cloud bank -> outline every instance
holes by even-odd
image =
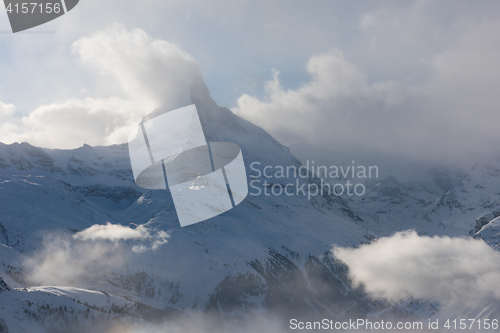
[[[381,116],[392,122],[397,122],[390,117],[402,102],[407,93],[407,87],[403,84],[391,81],[370,83],[368,77],[352,63],[348,61],[340,50],[335,50],[331,52],[312,57],[307,64],[307,71],[312,77],[311,81],[306,83],[296,90],[286,90],[282,88],[278,77],[279,73],[275,70],[273,80],[266,83],[267,100],[260,100],[245,94],[238,99],[238,107],[232,110],[237,114],[263,127],[285,142],[290,143],[294,141],[307,141],[318,143],[335,142],[344,139],[355,141],[356,133],[360,127],[377,126]],[[352,135],[347,136],[348,131],[353,131]]]
[[[307,71],[311,78],[296,89],[284,89],[276,70],[273,79],[265,83],[265,96],[260,98],[244,94],[239,98],[233,112],[262,127],[286,144],[305,143],[347,151],[361,148],[366,151],[388,153],[421,159],[434,159],[440,157],[467,157],[472,154],[499,155],[498,145],[500,133],[496,128],[500,120],[500,115],[497,111],[500,100],[500,96],[497,92],[500,87],[500,70],[496,61],[500,56],[500,40],[494,36],[500,28],[500,21],[474,21],[457,23],[456,35],[443,51],[436,52],[433,56],[421,59],[420,64],[427,74],[417,81],[408,76],[401,79],[387,80],[372,78],[338,49],[311,57],[307,64]],[[405,19],[399,12],[381,11],[362,16],[359,24],[362,31],[367,34],[384,26],[383,34],[387,35],[389,29],[402,29],[410,40],[419,40],[411,33],[418,34],[418,29],[405,30],[401,22]],[[387,59],[393,59],[392,49],[387,48]],[[374,37],[374,49],[378,40]]]
[[[22,105],[16,89],[23,82],[30,87],[29,96],[39,99],[59,94],[66,97],[61,100],[44,100],[28,114],[24,109],[7,114],[1,113],[0,142],[28,141],[34,145],[57,148],[73,148],[83,144],[100,145],[126,142],[126,136],[140,119],[161,103],[173,108],[185,103],[189,89],[185,88],[193,77],[200,77],[200,65],[177,45],[155,38],[140,29],[128,30],[118,23],[92,33],[87,33],[108,22],[110,17],[131,26],[147,27],[148,31],[172,40],[178,40],[204,64],[210,88],[225,96],[239,96],[234,112],[264,128],[283,143],[308,143],[346,152],[357,150],[424,159],[447,157],[468,158],[479,153],[490,158],[500,157],[497,107],[500,103],[500,67],[496,65],[500,52],[498,5],[494,3],[469,4],[463,1],[458,5],[435,1],[419,0],[404,3],[393,1],[374,6],[371,2],[355,5],[327,2],[312,6],[298,2],[291,5],[270,4],[264,11],[252,2],[229,3],[221,0],[207,6],[195,0],[198,11],[192,11],[191,2],[153,3],[148,5],[148,14],[138,18],[136,14],[143,6],[131,3],[118,9],[113,1],[105,5],[109,8],[89,23],[88,18],[94,11],[94,5],[80,7],[71,21],[54,20],[67,34],[59,36],[64,40],[77,40],[71,47],[74,57],[98,83],[96,87],[87,82],[57,39],[55,44],[31,40],[25,45],[17,41],[11,45],[16,56],[0,70],[8,79],[2,91]],[[83,87],[91,92],[87,98],[67,98],[66,84],[72,92]],[[37,54],[32,48],[45,46],[43,60],[18,56]],[[241,82],[253,82],[242,96]],[[271,78],[267,68],[282,70]],[[76,75],[73,82],[65,76]],[[266,79],[264,95],[260,90]],[[227,7],[234,15],[225,15]]]
[[[143,225],[141,225],[134,229],[119,224],[115,225],[108,222],[104,225],[94,225],[74,235],[74,239],[86,241],[102,241],[108,240],[116,243],[123,240],[133,240],[148,241],[152,244],[150,246],[143,244],[135,245],[131,248],[133,252],[141,253],[150,250],[155,250],[160,246],[168,242],[167,239],[171,237],[166,232],[161,230],[156,233],[154,233]]]
[[[178,103],[186,103],[190,101],[190,86],[193,79],[200,75],[199,66],[188,54],[178,47],[166,41],[154,39],[142,30],[136,29],[128,31],[122,25],[114,23],[111,27],[80,39],[73,44],[73,51],[85,65],[113,78],[131,98],[150,101],[156,105],[165,105],[169,107],[176,107]]]
[[[143,225],[133,228],[118,224],[114,225],[108,222],[104,225],[94,225],[75,234],[71,237],[50,234],[45,236],[41,251],[37,252],[25,265],[28,269],[26,279],[35,285],[50,285],[89,286],[94,279],[99,279],[105,274],[119,271],[132,256],[147,255],[147,252],[158,250],[160,246],[167,244],[170,237],[166,231],[154,231]]]
[[[119,88],[116,96],[77,98],[40,105],[28,115],[19,119],[15,117],[15,107],[0,102],[0,116],[1,124],[0,142],[26,141],[38,146],[56,148],[75,148],[85,143],[93,145],[106,145],[126,142],[128,136],[141,120],[145,116],[161,105],[171,108],[187,105],[190,101],[190,86],[192,81],[200,77],[199,66],[191,57],[177,46],[162,40],[154,39],[140,29],[128,30],[121,24],[113,24],[73,43],[73,52],[79,63],[89,70],[100,74],[103,85],[111,84]]]
[[[333,255],[348,266],[353,285],[357,287],[363,285],[366,291],[374,297],[386,299],[390,301],[399,301],[411,297],[419,299],[437,300],[447,304],[475,304],[481,301],[500,301],[500,291],[497,284],[500,278],[500,253],[494,250],[482,241],[469,238],[459,238],[418,236],[414,231],[396,233],[390,237],[384,237],[371,244],[364,245],[356,249],[336,248],[332,249]]]

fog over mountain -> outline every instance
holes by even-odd
[[[400,234],[371,243],[377,237],[391,236],[394,231],[414,229],[421,235],[465,236],[471,234],[483,235],[489,226],[487,217],[479,228],[474,219],[496,208],[498,197],[494,189],[500,170],[496,163],[476,167],[445,191],[435,183],[401,184],[394,178],[374,179],[367,183],[367,194],[362,197],[319,195],[308,200],[307,196],[250,196],[236,208],[210,220],[181,229],[168,191],[140,189],[134,184],[126,145],[92,147],[87,145],[71,150],[37,148],[27,143],[14,143],[0,148],[2,209],[1,230],[3,261],[1,275],[5,282],[2,291],[2,325],[11,331],[26,330],[55,331],[66,324],[78,322],[83,331],[92,326],[97,330],[106,330],[141,319],[155,325],[186,325],[183,316],[219,327],[223,317],[227,326],[255,318],[262,326],[248,328],[258,330],[269,325],[277,330],[287,330],[290,318],[309,320],[326,317],[336,321],[354,318],[430,318],[450,309],[448,290],[438,294],[422,292],[432,285],[433,270],[441,270],[443,265],[429,266],[429,278],[420,279],[394,260],[393,250],[383,250],[383,245],[402,239]],[[196,104],[207,140],[236,142],[242,148],[250,181],[256,179],[249,164],[300,167],[300,162],[282,145],[261,129],[216,105],[202,80],[197,80],[190,87],[190,103]],[[444,257],[441,246],[446,246],[448,256],[463,256],[445,244],[455,242],[461,251],[477,257],[476,247],[495,259],[498,254],[481,240],[434,238],[435,249],[426,245],[430,240],[412,233],[396,246],[406,262],[402,248],[413,248],[410,261],[430,259],[439,254],[444,262],[454,259]],[[482,317],[497,301],[488,291],[495,276],[479,281],[473,286],[460,286],[461,273],[448,276],[448,283],[478,296],[477,302],[463,306],[475,308],[474,316]],[[371,267],[378,270],[390,261],[395,267],[384,270],[393,272],[395,281],[405,282],[403,273],[413,275],[422,285],[399,285],[397,293],[390,291],[397,286],[377,284],[388,279],[370,271]],[[473,258],[458,265],[474,278],[482,276],[484,269]],[[378,251],[378,266],[362,265],[363,250]],[[307,184],[316,184],[319,180],[311,174],[298,180]],[[285,186],[291,179],[277,178],[265,180]],[[366,273],[359,273],[356,267],[359,260]],[[474,291],[475,285],[484,290],[485,297]],[[366,285],[366,292],[355,288],[360,283]],[[406,303],[407,296],[422,300]],[[379,300],[380,295],[390,295],[389,300]],[[495,268],[485,263],[495,275]],[[452,287],[449,292],[461,293]],[[465,310],[459,307],[454,313]]]
[[[234,110],[216,105],[203,79],[199,64],[178,46],[152,37],[140,29],[128,30],[123,25],[115,24],[79,39],[72,45],[79,62],[119,85],[120,93],[44,103],[27,115],[16,118],[16,106],[1,102],[2,138],[9,142],[0,145],[0,332],[208,332],[231,331],[254,332],[290,332],[290,320],[342,322],[359,319],[412,322],[454,318],[491,319],[500,318],[497,287],[499,264],[498,247],[500,207],[500,162],[492,155],[491,161],[478,160],[475,166],[468,166],[472,155],[461,165],[440,164],[423,157],[428,152],[438,154],[439,149],[405,155],[398,152],[416,144],[428,146],[434,137],[421,133],[423,123],[416,122],[414,129],[400,127],[406,120],[397,117],[389,124],[392,132],[378,132],[374,149],[404,132],[407,141],[386,148],[396,153],[381,156],[381,149],[372,154],[384,163],[375,177],[356,179],[366,191],[361,195],[318,193],[323,180],[300,166],[311,156],[320,164],[350,165],[353,155],[336,153],[325,157],[324,148],[305,144],[288,147],[265,130],[274,131],[281,140],[300,134],[300,127],[307,119],[288,115],[289,124],[277,124],[285,105],[315,106],[315,116],[334,104],[349,105],[357,100],[354,119],[363,119],[363,105],[384,104],[393,112],[416,92],[396,94],[402,88],[396,83],[372,83],[338,51],[312,57],[308,65],[314,80],[295,91],[282,89],[277,74],[270,84],[269,102],[245,95]],[[241,147],[249,183],[263,191],[259,194],[251,194],[235,208],[208,220],[181,229],[169,190],[145,190],[135,185],[125,138],[146,117],[195,103],[208,142],[232,142]],[[471,149],[497,137],[491,121],[470,144],[462,140],[457,144]],[[324,123],[312,138],[336,138],[330,115],[313,119],[314,124]],[[298,175],[266,177],[262,169],[280,167],[300,170]],[[355,155],[359,164],[373,165],[370,154]],[[443,112],[431,129],[441,128],[449,114]],[[458,123],[476,125],[481,121],[465,116]],[[356,130],[369,137],[363,130],[374,118],[366,118]],[[336,100],[320,99],[333,86]],[[337,86],[339,78],[347,81],[353,90]],[[450,62],[437,60],[442,74]],[[377,20],[367,17],[363,21],[367,28]],[[451,138],[444,138],[440,149],[451,143]],[[419,117],[405,109],[410,121]],[[351,123],[341,117],[338,128]],[[265,123],[263,114],[276,112]],[[331,80],[329,69],[340,75]],[[350,179],[344,177],[333,181],[343,183]],[[293,196],[278,190],[292,189]],[[428,84],[439,86],[441,78]]]

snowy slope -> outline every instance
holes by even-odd
[[[355,213],[363,219],[359,224],[365,227],[376,236],[386,236],[398,231],[413,229],[423,235],[444,235],[453,237],[469,235],[473,236],[487,223],[500,215],[500,161],[480,164],[476,165],[459,178],[456,171],[441,169],[434,169],[434,178],[432,182],[426,181],[400,182],[394,177],[390,176],[380,180],[370,180],[366,181],[367,192],[365,196],[345,199]]]
[[[109,322],[117,320],[126,321],[136,321],[134,313],[141,311],[141,306],[125,299],[101,292],[68,287],[46,287],[15,289],[8,285],[0,278],[0,329],[4,332],[52,332],[87,332],[91,330],[104,331]]]
[[[84,146],[73,150],[42,149],[23,143],[0,146],[0,203],[1,242],[10,247],[3,250],[13,252],[2,257],[6,266],[11,257],[19,256],[16,271],[7,269],[1,273],[14,286],[54,283],[77,288],[99,290],[159,309],[195,308],[225,313],[267,310],[274,313],[292,313],[303,314],[320,309],[340,315],[339,308],[361,313],[369,311],[362,294],[349,290],[344,266],[326,256],[332,245],[353,246],[368,242],[373,237],[355,222],[358,218],[342,199],[334,196],[318,197],[309,200],[304,196],[250,196],[233,210],[201,223],[181,229],[168,191],[143,190],[134,185],[126,145],[103,147]],[[225,108],[218,107],[211,99],[203,81],[192,89],[192,102],[196,103],[208,141],[227,141],[237,143],[242,149],[249,179],[252,181],[250,163],[300,167],[300,162],[282,145],[261,129],[237,117]],[[104,225],[108,222],[134,228],[142,224],[153,234],[163,230],[169,234],[168,242],[153,250],[134,252],[134,245],[152,246],[146,241],[88,242],[72,239],[74,234],[96,224]],[[106,250],[91,262],[84,262],[85,252],[101,246]],[[284,184],[295,179],[266,179],[273,184]],[[310,184],[318,180],[310,178],[299,178],[300,184]],[[57,259],[70,268],[49,262]],[[72,275],[63,270],[82,271]]]
[[[496,217],[483,226],[474,234],[474,238],[483,240],[496,250],[500,250],[500,218]]]
[[[500,161],[495,161],[476,165],[470,169],[462,179],[451,189],[442,196],[429,213],[429,217],[435,220],[440,220],[443,225],[444,233],[450,235],[472,235],[479,230],[485,219],[491,220],[495,218],[500,204]]]
[[[500,167],[496,164],[475,167],[459,182],[455,173],[438,172],[440,181],[417,181],[401,183],[393,176],[366,182],[367,194],[362,197],[315,196],[309,200],[305,195],[282,196],[250,195],[234,209],[204,222],[181,229],[168,191],[141,189],[134,184],[126,144],[103,147],[84,146],[73,150],[44,149],[18,143],[0,146],[0,244],[0,275],[9,287],[0,296],[0,318],[10,318],[5,323],[13,331],[42,329],[42,322],[33,318],[29,308],[26,316],[16,317],[15,313],[25,312],[27,301],[38,303],[36,315],[51,316],[44,304],[63,309],[58,316],[64,318],[89,308],[113,318],[112,304],[133,309],[117,317],[148,320],[148,312],[164,317],[180,309],[196,309],[225,317],[264,313],[284,318],[328,314],[332,319],[397,314],[431,316],[436,310],[427,303],[416,306],[412,301],[395,306],[368,300],[363,291],[350,289],[346,267],[328,255],[333,245],[353,247],[399,230],[414,229],[423,234],[467,235],[481,215],[494,210],[499,198],[495,188],[499,183]],[[201,80],[191,88],[192,102],[196,104],[207,140],[234,142],[242,148],[249,182],[255,179],[283,185],[297,181],[294,177],[264,179],[251,169],[251,163],[259,162],[261,166],[302,166],[290,150],[273,139],[268,133],[215,104]],[[108,222],[133,229],[146,228],[150,235],[144,239],[112,240],[75,239],[74,235],[96,224],[103,226]],[[299,185],[318,184],[319,180],[310,176],[298,179]],[[158,247],[153,245],[161,231],[169,234]],[[495,223],[478,228],[495,230]],[[83,313],[77,320],[87,322]]]

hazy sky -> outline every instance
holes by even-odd
[[[164,82],[165,95],[187,76],[200,70],[215,101],[267,130],[283,143],[303,142],[330,147],[334,145],[355,149],[359,148],[418,157],[450,155],[459,156],[480,152],[493,155],[498,151],[500,90],[500,4],[496,1],[245,1],[81,0],[76,8],[59,19],[29,31],[55,31],[49,34],[0,34],[0,142],[27,141],[40,146],[72,148],[87,143],[95,145],[122,142],[135,122],[157,104],[159,91],[153,82]],[[0,12],[0,30],[5,32],[10,29],[3,7]],[[182,66],[173,66],[176,60]]]

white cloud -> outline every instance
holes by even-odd
[[[500,72],[496,59],[500,58],[500,42],[495,37],[500,27],[500,21],[462,22],[455,28],[460,31],[447,48],[426,59],[420,59],[429,74],[426,79],[418,82],[411,79],[385,80],[373,80],[338,50],[311,57],[306,67],[311,79],[295,89],[283,89],[277,74],[266,84],[265,97],[260,98],[244,95],[237,100],[238,106],[232,110],[244,118],[264,128],[285,144],[306,143],[347,151],[359,149],[423,159],[448,158],[465,158],[478,152],[488,155],[498,154],[498,144],[500,133],[497,129],[500,118],[498,111],[500,79]],[[363,18],[360,24],[366,27],[375,24],[375,18],[382,14],[378,13]]]
[[[119,24],[114,24],[107,28],[96,32],[87,37],[81,38],[73,44],[73,51],[83,65],[106,76],[106,82],[112,82],[124,92],[120,95],[103,98],[90,97],[83,99],[76,98],[44,104],[39,106],[28,115],[20,119],[15,117],[15,106],[0,102],[0,115],[2,122],[0,142],[26,141],[38,146],[56,148],[76,148],[86,143],[93,145],[106,145],[126,142],[129,134],[136,127],[143,117],[161,105],[172,108],[190,104],[190,85],[193,80],[200,78],[199,66],[189,55],[176,46],[165,41],[154,39],[143,31],[138,29],[129,31]]]
[[[481,300],[500,301],[500,293],[497,284],[500,279],[500,253],[494,250],[482,241],[468,238],[459,238],[418,236],[415,231],[397,233],[390,237],[382,238],[370,244],[362,246],[356,249],[336,248],[332,249],[333,255],[348,266],[350,275],[355,286],[363,285],[366,291],[374,297],[397,301],[412,297],[420,299],[438,300],[446,304],[475,304]]]
[[[160,246],[168,242],[167,239],[171,237],[165,231],[158,231],[155,235],[145,226],[141,225],[134,229],[119,224],[115,225],[108,222],[106,225],[94,225],[86,229],[75,234],[74,238],[78,240],[89,241],[87,240],[95,241],[108,240],[114,242],[125,240],[134,240],[147,241],[151,244],[138,244],[133,246],[132,251],[138,253],[145,252],[151,250],[155,250]]]
[[[141,225],[135,229],[118,224],[114,225],[108,222],[107,221],[106,225],[94,225],[86,229],[75,234],[74,237],[76,239],[89,240],[109,240],[114,241],[134,239],[145,239],[150,237],[148,229]]]
[[[496,59],[500,58],[498,7],[494,4],[452,6],[441,2],[424,0],[406,4],[390,3],[380,6],[342,6],[337,11],[334,3],[323,4],[314,8],[310,15],[303,15],[304,7],[271,5],[268,11],[255,11],[248,17],[248,2],[230,5],[233,15],[221,15],[228,4],[224,0],[207,6],[197,2],[202,10],[192,11],[186,3],[149,3],[148,15],[137,21],[137,5],[131,3],[96,19],[90,26],[87,17],[94,6],[79,8],[70,20],[55,20],[53,24],[62,26],[55,44],[46,44],[39,39],[12,45],[16,62],[0,69],[12,84],[5,85],[3,96],[11,95],[25,115],[21,100],[13,88],[25,83],[32,100],[54,96],[65,96],[34,108],[32,114],[2,121],[0,142],[26,141],[39,146],[70,148],[88,143],[93,145],[126,142],[126,132],[161,102],[175,107],[187,98],[189,80],[200,75],[199,65],[184,51],[174,44],[153,38],[140,29],[128,30],[118,23],[79,39],[72,45],[73,54],[92,73],[96,70],[100,73],[97,88],[87,81],[93,81],[77,71],[82,68],[68,62],[67,50],[60,43],[109,21],[109,16],[130,25],[148,27],[148,31],[182,42],[207,67],[211,89],[231,97],[241,90],[235,82],[251,77],[264,77],[264,68],[282,66],[284,81],[275,76],[266,86],[266,97],[242,95],[234,111],[267,130],[283,143],[306,142],[348,151],[354,148],[415,157],[466,156],[470,152],[497,153],[500,132],[495,128],[500,116],[497,111],[500,99],[497,93],[500,77]],[[304,75],[299,63],[305,64],[309,56],[307,70],[312,78],[296,89],[282,89]],[[90,100],[69,98],[64,86],[90,91]],[[66,115],[76,115],[54,125],[40,118],[56,116],[62,119]],[[43,64],[31,56],[43,52]],[[183,10],[189,13],[189,20],[178,14]],[[98,101],[104,103],[99,112],[95,112]],[[345,55],[338,51],[324,52],[335,47],[341,49]],[[346,13],[332,19],[329,13]],[[84,126],[77,124],[82,117]]]
[[[190,100],[190,83],[200,75],[199,66],[188,54],[175,45],[163,40],[154,39],[141,29],[126,30],[123,25],[116,23],[106,29],[80,39],[73,44],[73,50],[85,65],[96,69],[104,74],[111,75],[130,97],[149,100],[157,105],[178,106],[175,104],[187,104]]]
[[[14,114],[15,110],[15,106],[11,104],[7,104],[0,101],[0,118],[2,121],[2,123],[4,119],[7,118],[11,117]]]
[[[55,235],[45,235],[42,249],[34,254],[29,262],[25,263],[28,268],[26,275],[27,280],[32,284],[37,285],[53,285],[86,286],[90,288],[87,283],[91,282],[95,277],[100,276],[112,270],[117,270],[124,266],[128,253],[117,243],[101,242],[91,242],[78,241]]]
[[[341,51],[336,50],[331,52],[312,57],[308,62],[307,71],[312,77],[311,81],[294,90],[285,90],[281,87],[276,70],[273,79],[266,84],[267,99],[262,100],[248,95],[244,95],[238,99],[238,107],[232,110],[237,114],[269,131],[287,144],[295,141],[316,143],[321,145],[346,141],[366,143],[366,129],[377,126],[381,120],[388,127],[398,119],[393,119],[405,97],[407,89],[404,84],[391,81],[369,83],[368,76],[346,59]]]
[[[144,253],[157,250],[160,246],[167,244],[170,236],[166,231],[154,231],[143,225],[133,228],[118,224],[114,225],[108,222],[104,225],[94,225],[73,235],[73,237],[66,237],[59,235],[46,235],[41,250],[36,253],[25,264],[28,272],[26,277],[30,283],[42,285],[56,285],[89,286],[96,277],[100,277],[113,271],[117,272],[126,266],[126,262],[131,259],[131,255],[138,256]]]
[[[0,101],[0,133],[11,133],[16,130],[16,125],[12,122],[15,121],[14,115],[16,110],[16,107],[12,104],[7,104]]]
[[[8,141],[27,141],[33,144],[44,147],[72,148],[80,146],[84,143],[92,145],[107,145],[115,143],[122,143],[132,130],[142,119],[144,104],[134,100],[124,100],[116,97],[96,98],[74,99],[59,103],[53,103],[39,106],[29,115],[13,123],[15,130],[10,133],[4,133],[4,138]]]

